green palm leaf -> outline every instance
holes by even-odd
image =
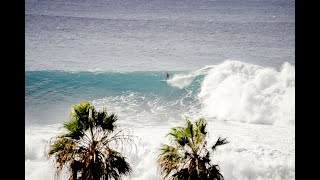
[[[108,115],[107,111],[105,108],[100,111],[96,111],[94,107],[88,101],[84,101],[77,105],[74,105],[71,111],[69,120],[62,125],[66,132],[54,138],[50,142],[50,146],[47,152],[47,156],[54,158],[57,176],[65,166],[68,169],[70,173],[69,179],[83,179],[88,180],[111,179],[121,179],[121,176],[128,175],[132,172],[132,169],[126,158],[122,156],[120,152],[110,148],[113,144],[120,145],[126,143],[134,143],[134,136],[130,135],[125,135],[123,130],[115,132],[116,127],[115,123],[118,119],[115,114]]]
[[[208,180],[210,179],[223,180],[223,176],[220,172],[218,165],[211,164],[210,155],[211,157],[214,149],[218,146],[228,143],[225,139],[221,139],[220,136],[218,140],[215,144],[211,149],[207,148],[207,143],[206,138],[207,132],[206,128],[207,124],[204,118],[200,118],[199,120],[194,123],[187,119],[185,126],[180,126],[172,128],[170,132],[166,136],[170,138],[172,145],[163,144],[159,150],[160,152],[157,159],[157,163],[161,173],[164,179],[185,180]]]

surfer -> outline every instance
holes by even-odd
[[[170,79],[169,78],[169,73],[166,72],[166,80]]]

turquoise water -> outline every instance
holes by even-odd
[[[208,130],[211,135],[211,141],[219,136],[226,137],[232,142],[224,150],[220,151],[215,162],[220,165],[226,179],[289,179],[294,179],[294,134],[295,112],[295,73],[294,66],[285,62],[280,69],[259,66],[238,61],[226,61],[221,64],[208,66],[191,71],[169,71],[170,79],[165,81],[165,72],[159,71],[119,72],[97,72],[45,71],[26,71],[25,87],[26,119],[25,157],[26,171],[26,179],[54,179],[54,168],[49,165],[49,161],[44,156],[45,148],[50,139],[60,132],[61,123],[67,120],[72,105],[80,102],[84,99],[89,100],[98,109],[106,107],[108,111],[116,113],[119,127],[131,129],[142,141],[137,142],[138,148],[137,152],[126,156],[133,167],[135,173],[131,179],[138,180],[162,179],[158,173],[155,160],[161,143],[165,142],[165,134],[173,127],[183,124],[185,117],[194,120],[204,116],[208,123]],[[67,175],[63,174],[61,179],[67,179]]]
[[[67,119],[72,105],[87,99],[97,108],[107,107],[108,111],[115,112],[119,118],[119,127],[132,129],[142,140],[138,144],[138,152],[126,156],[133,167],[133,175],[123,179],[138,180],[161,180],[155,161],[161,143],[165,142],[165,134],[173,127],[183,124],[185,117],[194,120],[203,115],[208,122],[208,131],[211,135],[210,142],[216,140],[217,136],[226,137],[231,142],[223,148],[215,152],[214,163],[219,164],[226,180],[251,179],[295,179],[295,0],[289,0],[107,0],[26,0],[25,7],[25,125],[25,176],[27,180],[60,179],[68,179],[66,173],[60,178],[54,178],[54,169],[44,155],[48,141],[60,132],[61,123]],[[170,72],[170,81],[164,81],[166,70]]]
[[[159,100],[163,103],[172,103],[173,101],[182,100],[189,103],[197,101],[196,95],[200,90],[200,83],[204,75],[197,76],[189,86],[182,89],[170,86],[165,80],[165,72],[131,72],[127,73],[111,72],[76,72],[54,71],[27,71],[25,74],[25,89],[26,109],[27,113],[26,124],[48,124],[60,122],[65,118],[71,105],[79,102],[84,99],[91,101],[106,98],[112,98],[123,106],[127,103],[124,98],[132,94],[140,100],[139,109],[148,108],[145,104],[152,101]],[[172,75],[179,73],[187,73],[185,72],[168,72]],[[173,108],[178,109],[183,107],[178,105]]]

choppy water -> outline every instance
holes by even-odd
[[[134,173],[126,179],[146,180],[161,179],[156,168],[155,160],[160,143],[166,142],[165,135],[173,126],[182,125],[186,116],[192,120],[203,116],[207,119],[211,142],[215,141],[218,136],[227,137],[230,143],[218,150],[213,160],[220,165],[222,173],[226,179],[295,179],[295,114],[294,1],[256,1],[252,0],[236,1],[188,1],[123,0],[119,1],[53,1],[26,1],[26,50],[25,95],[26,113],[25,176],[27,180],[54,179],[54,169],[49,161],[44,158],[45,147],[49,139],[60,132],[59,125],[68,118],[70,107],[84,99],[91,101],[97,108],[106,107],[118,115],[121,127],[130,127],[141,140],[138,144],[138,151],[126,155],[133,168]],[[169,72],[170,80],[164,82],[165,72]],[[67,179],[64,173],[60,179]]]
[[[227,61],[219,65],[208,66],[194,71],[170,72],[172,77],[169,81],[164,81],[165,73],[161,72],[130,72],[126,73],[108,72],[75,72],[53,71],[26,71],[26,169],[27,177],[32,179],[52,175],[48,162],[43,159],[44,148],[48,139],[58,133],[58,124],[67,119],[71,105],[78,103],[83,99],[88,99],[98,108],[106,107],[119,116],[119,122],[122,127],[132,128],[142,140],[137,153],[128,155],[135,170],[135,179],[159,179],[156,169],[155,159],[160,143],[166,141],[165,135],[171,127],[183,124],[186,117],[194,120],[202,116],[206,118],[210,126],[209,130],[212,134],[227,137],[233,142],[222,153],[220,163],[226,176],[236,180],[240,177],[246,179],[251,177],[277,179],[294,179],[294,134],[295,112],[295,72],[294,67],[286,62],[279,71],[273,68],[268,68],[236,61]],[[234,167],[236,162],[229,159],[239,153],[249,157],[249,161],[242,166]],[[258,169],[249,162],[259,163],[264,157],[262,169]],[[49,170],[44,173],[40,168],[44,164]],[[155,167],[152,169],[144,169],[145,163]],[[272,172],[279,167],[284,168],[279,172]],[[266,143],[271,141],[274,146]],[[41,162],[37,167],[36,162]],[[150,158],[142,158],[146,155]],[[246,174],[249,170],[253,172]]]
[[[26,3],[26,70],[67,70],[84,71],[91,70],[114,71],[138,71],[142,70],[157,71],[195,70],[211,64],[218,64],[227,59],[234,59],[259,65],[280,67],[285,61],[294,64],[295,28],[294,0],[270,0],[266,1],[248,0],[215,1],[211,0],[147,0],[71,1],[56,1],[52,0],[33,3]]]

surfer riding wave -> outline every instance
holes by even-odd
[[[164,79],[168,80],[169,78],[169,74],[170,73],[166,72],[166,78]]]

